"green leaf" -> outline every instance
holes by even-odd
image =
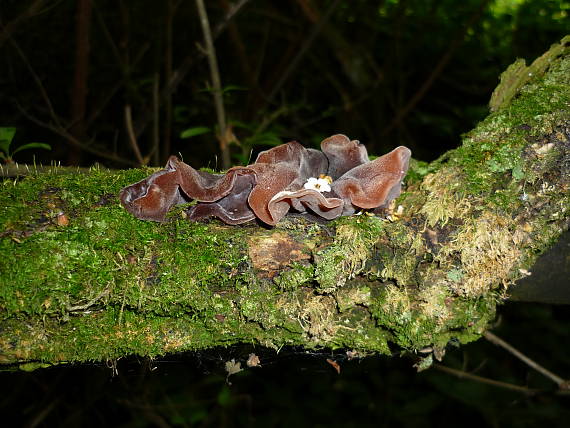
[[[247,129],[245,130],[253,131],[255,127],[251,124],[246,123],[238,120],[231,120],[228,123],[236,128]]]
[[[463,271],[460,269],[454,268],[449,271],[448,270],[447,277],[448,279],[455,282],[460,282],[464,275]]]
[[[219,405],[223,407],[226,407],[231,404],[232,400],[231,392],[229,388],[224,385],[218,394],[218,397],[217,397]]]
[[[8,155],[10,146],[16,131],[16,127],[0,127],[0,150],[6,154]]]
[[[276,133],[270,132],[262,132],[264,133],[255,134],[249,137],[244,140],[244,145],[251,147],[256,146],[277,146],[283,143]]]
[[[28,143],[18,147],[12,153],[12,155],[20,151],[30,149],[40,149],[51,150],[51,146],[48,144],[44,143],[32,142],[33,143]]]
[[[522,168],[522,165],[518,164],[514,166],[512,170],[512,175],[515,180],[520,180],[524,178],[525,176],[525,174]]]
[[[235,91],[247,91],[249,88],[243,86],[235,85],[227,85],[222,88],[222,93],[224,94],[228,92]]]
[[[181,138],[188,138],[204,134],[211,132],[211,129],[207,127],[201,126],[197,126],[199,127],[195,127],[189,128],[181,132],[180,137]]]

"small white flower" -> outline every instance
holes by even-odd
[[[331,190],[330,184],[332,180],[328,177],[319,177],[321,178],[310,177],[304,185],[304,189],[311,189],[316,190],[320,192],[330,192]]]

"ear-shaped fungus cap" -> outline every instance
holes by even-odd
[[[209,208],[203,207],[192,214],[195,219],[221,213],[227,223],[236,224],[253,219],[253,213],[247,208],[249,213],[245,212],[243,205],[255,181],[255,176],[253,171],[247,168],[239,167],[232,168],[225,174],[212,174],[194,169],[171,155],[165,168],[138,182],[123,189],[119,195],[122,205],[135,216],[145,220],[164,221],[168,211],[172,206],[197,200],[203,202],[212,203]],[[240,206],[233,207],[232,201]]]
[[[208,203],[199,203],[191,207],[187,211],[188,219],[195,220],[214,216],[220,219],[225,223],[233,225],[239,224],[254,220],[256,218],[254,213],[249,206],[247,202],[249,196],[255,183],[255,176],[252,174],[241,175],[236,173],[234,185],[231,192],[217,201]]]
[[[402,181],[409,167],[411,152],[408,148],[401,146],[389,153],[378,158],[373,161],[362,164],[348,171],[331,185],[333,193],[337,195],[344,200],[344,206],[343,215],[351,215],[358,209],[386,208],[390,202],[400,195]]]
[[[316,173],[325,173],[329,162],[323,153],[313,149],[307,149],[297,142],[291,142],[260,153],[254,164],[247,166],[256,172],[257,182],[247,201],[257,217],[267,224],[274,225],[287,214],[291,205],[276,198],[277,195],[291,194],[302,189],[305,182]],[[301,212],[306,211],[302,208]]]
[[[119,195],[120,200],[125,209],[136,217],[145,220],[160,221],[164,220],[169,209],[176,204],[187,202],[180,193],[178,188],[179,176],[179,172],[176,167],[177,158],[171,157],[166,164],[165,168],[138,182],[122,189]]]
[[[300,186],[299,179],[306,182],[309,177],[320,177],[324,163],[320,163],[318,168],[310,162],[306,162],[309,171],[303,171],[291,185],[276,193],[274,187],[268,192],[274,196],[267,202],[267,196],[263,199],[260,210],[252,206],[252,195],[249,202],[257,216],[267,224],[274,225],[292,208],[299,212],[310,211],[328,220],[333,219],[341,215],[350,215],[360,209],[384,208],[401,193],[401,183],[408,169],[411,151],[402,146],[373,161],[369,161],[365,146],[341,134],[337,134],[326,139],[321,143],[322,151],[328,161],[327,175],[333,179],[330,192],[322,192],[312,189],[305,189]],[[298,163],[303,163],[311,149],[306,149],[295,152],[302,159]],[[258,175],[258,184],[253,191],[253,195],[266,181]],[[264,216],[259,213],[263,211],[269,214]],[[295,171],[289,167],[288,172]]]
[[[387,154],[370,162],[368,158],[366,148],[357,141],[352,141],[340,133],[322,141],[322,151],[305,148],[297,142],[291,142],[260,153],[255,162],[247,167],[235,167],[222,174],[212,174],[194,169],[173,156],[169,159],[165,168],[138,182],[123,189],[120,194],[121,203],[130,213],[144,220],[164,221],[167,212],[174,205],[196,200],[197,204],[187,210],[189,219],[194,220],[214,216],[229,224],[240,224],[257,218],[269,225],[275,225],[291,208],[302,213],[308,210],[326,219],[333,219],[341,215],[350,215],[358,209],[383,208],[400,193],[402,180],[408,168],[411,151],[404,147],[399,147]],[[321,192],[316,189],[303,187],[309,178],[327,175],[333,178],[330,191]]]
[[[367,151],[365,146],[361,144],[356,140],[351,140],[346,136],[342,134],[336,134],[326,139],[321,142],[321,151],[325,154],[329,161],[329,167],[327,173],[334,181],[350,170],[362,164],[369,162]]]

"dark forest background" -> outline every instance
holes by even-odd
[[[169,155],[180,153],[191,165],[222,168],[220,140],[229,145],[231,164],[247,164],[251,153],[294,139],[308,146],[317,146],[324,137],[341,132],[364,143],[372,154],[380,154],[400,144],[411,148],[416,158],[430,160],[460,143],[460,136],[488,114],[487,103],[502,71],[518,57],[532,60],[569,31],[570,2],[551,0],[376,0],[298,0],[278,1],[256,0],[208,0],[206,7],[217,55],[226,123],[222,133],[213,100],[214,89],[206,55],[206,46],[195,1],[169,0],[1,0],[0,5],[0,101],[0,127],[16,127],[13,147],[34,141],[51,144],[50,153],[39,149],[18,152],[17,161],[57,161],[64,165],[92,165],[95,161],[116,169],[140,164],[163,165]]]
[[[532,61],[570,31],[570,1],[540,0],[207,0],[205,4],[216,52],[222,91],[214,89],[196,0],[0,0],[0,140],[14,137],[9,151],[35,141],[51,145],[49,151],[37,146],[14,153],[14,161],[88,166],[99,163],[111,168],[163,165],[169,154],[178,154],[195,167],[227,168],[222,148],[232,164],[246,164],[261,150],[293,139],[315,148],[324,137],[341,132],[367,145],[370,153],[378,155],[400,144],[411,148],[416,158],[429,161],[461,143],[461,137],[488,114],[487,103],[502,71],[518,57]],[[30,372],[1,373],[0,415],[6,426],[344,426],[497,426],[532,427],[542,424],[565,427],[570,419],[568,395],[558,395],[554,386],[506,352],[482,340],[458,349],[449,349],[442,365],[491,379],[542,390],[540,394],[527,394],[453,376],[436,368],[417,374],[413,366],[416,356],[375,357],[349,361],[343,351],[303,352],[299,350],[225,349],[166,357],[152,361],[133,358],[102,364],[49,368]],[[499,315],[495,332],[559,375],[569,376],[570,317],[567,306],[508,303]],[[226,379],[225,362],[233,358],[244,363],[252,350],[261,356],[262,365]],[[221,93],[225,118],[222,122],[213,97]],[[327,357],[341,364],[340,375],[327,361]]]

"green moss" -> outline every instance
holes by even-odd
[[[408,185],[419,182],[428,174],[434,172],[437,168],[436,162],[429,163],[411,158],[408,172],[407,172],[405,180]]]
[[[501,74],[500,83],[494,91],[489,104],[491,111],[495,111],[509,105],[514,97],[524,90],[524,86],[530,82],[538,76],[541,77],[552,63],[560,56],[565,54],[568,50],[567,46],[570,41],[570,36],[565,36],[560,43],[553,44],[549,50],[527,67],[525,60],[519,59],[509,66],[506,71]],[[556,72],[552,72],[548,73],[556,80]],[[568,74],[564,77],[568,78]]]
[[[373,322],[366,323],[348,324],[345,329],[340,329],[338,334],[339,338],[339,347],[359,351],[360,349],[364,353],[368,353],[372,352],[390,356],[392,352],[389,346],[389,342],[394,338],[389,332],[381,327],[376,326]]]
[[[282,290],[295,290],[300,286],[314,279],[314,266],[298,263],[294,263],[290,269],[284,270],[280,273],[274,279],[275,284]]]
[[[383,227],[383,220],[373,216],[362,215],[357,218],[351,217],[342,217],[331,224],[336,230],[333,244],[322,250],[316,252],[315,257],[316,264],[315,277],[320,290],[330,292],[343,285],[350,278],[362,271],[370,255],[371,247],[378,239]]]
[[[433,345],[444,348],[451,341],[458,341],[463,344],[477,339],[487,326],[494,319],[496,303],[495,298],[491,293],[484,298],[476,299],[453,298],[450,293],[443,288],[437,287],[428,293],[415,291],[388,285],[377,290],[370,307],[373,315],[380,325],[390,326],[390,331],[393,336],[392,340],[402,347],[413,350],[417,350]]]
[[[378,265],[382,267],[381,271],[376,271],[376,275],[384,279],[392,280],[399,284],[405,284],[409,286],[413,286],[418,285],[417,270],[417,265],[421,260],[425,251],[423,241],[420,235],[411,233],[409,228],[400,221],[386,224],[382,239],[377,242],[377,253],[376,257]],[[369,273],[374,274],[372,268]]]
[[[568,88],[570,69],[570,57],[565,57],[554,63],[546,75],[536,74],[531,82],[520,90],[520,96],[490,115],[474,130],[466,135],[462,147],[449,154],[449,166],[456,166],[461,173],[459,181],[463,185],[456,191],[460,194],[466,194],[483,197],[490,195],[492,201],[503,207],[505,203],[503,197],[493,201],[493,193],[504,184],[502,173],[509,173],[514,181],[524,180],[532,168],[521,154],[532,135],[542,135],[551,133],[553,124],[562,122],[569,117],[567,106],[570,101],[570,92]]]

